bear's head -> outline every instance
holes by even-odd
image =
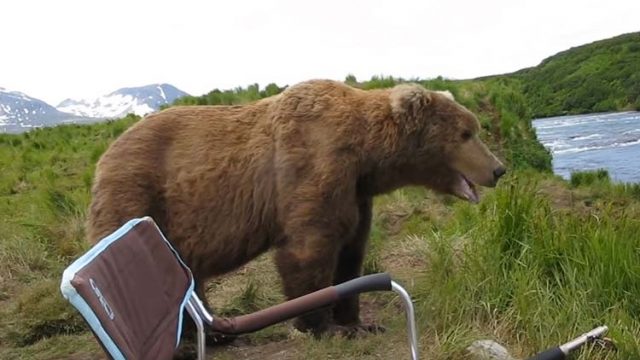
[[[476,185],[494,187],[499,179],[506,171],[505,167],[479,138],[480,124],[475,115],[463,106],[456,102],[450,92],[430,91],[417,84],[403,84],[395,86],[389,93],[393,120],[402,130],[404,148],[402,152],[409,155],[404,161],[402,174],[410,183],[424,185],[437,191],[450,194],[475,203],[479,201]]]

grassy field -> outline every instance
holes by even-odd
[[[419,188],[407,188],[376,198],[374,223],[365,268],[367,272],[388,271],[412,293],[417,311],[422,359],[465,359],[465,348],[475,339],[493,339],[508,346],[514,354],[522,357],[569,339],[600,324],[607,324],[618,346],[617,353],[586,349],[580,353],[578,359],[638,359],[640,348],[640,185],[611,184],[606,173],[577,174],[568,182],[546,172],[516,166],[496,189],[485,191],[480,205],[472,205]],[[100,349],[75,311],[63,301],[58,288],[62,270],[85,249],[84,220],[95,162],[114,138],[138,119],[131,117],[113,122],[88,126],[63,126],[17,135],[0,135],[0,359],[94,359],[100,356]],[[404,319],[399,299],[389,292],[363,295],[363,316],[387,326],[387,333],[355,340],[337,338],[314,340],[291,330],[288,322],[242,337],[228,347],[211,350],[212,359],[376,359],[409,358]],[[514,163],[535,159],[528,168],[546,167],[538,148],[523,146],[528,124],[516,120],[526,116],[526,110],[500,103],[518,104],[508,92],[487,92],[479,99],[471,86],[453,89],[475,109],[485,108],[485,96],[493,106],[479,114],[496,151]],[[221,314],[236,314],[258,309],[283,301],[269,253],[241,269],[210,284],[207,295]]]

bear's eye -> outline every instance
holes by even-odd
[[[461,136],[464,141],[469,140],[472,136],[472,135],[471,131],[467,130],[464,130]]]

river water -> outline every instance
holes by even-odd
[[[607,169],[612,179],[621,182],[635,182],[640,183],[640,112],[622,112],[620,113],[607,113],[567,116],[538,119],[532,121],[539,139],[544,146],[550,149],[553,155],[553,167],[555,173],[567,179],[573,171],[593,170],[601,168]]]

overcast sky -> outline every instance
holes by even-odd
[[[350,72],[360,79],[367,79],[376,74],[410,77],[430,78],[440,75],[450,78],[466,78],[513,71],[538,64],[542,59],[567,48],[629,32],[640,31],[640,0],[538,0],[534,1],[502,0],[465,1],[397,0],[376,1],[322,0],[311,1],[293,0],[162,1],[158,0],[21,0],[3,1],[0,7],[0,87],[17,90],[56,105],[63,99],[91,97],[107,93],[122,87],[168,82],[193,95],[200,95],[216,88],[230,88],[258,82],[263,86],[272,81],[282,85],[317,77],[341,80]]]

